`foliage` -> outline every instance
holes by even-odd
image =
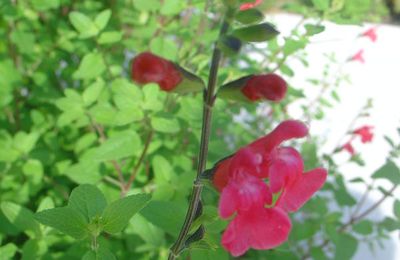
[[[0,256],[4,259],[166,259],[171,245],[177,236],[187,207],[187,201],[195,174],[202,119],[202,95],[165,94],[154,83],[139,87],[129,80],[129,62],[134,55],[147,49],[199,75],[206,83],[212,44],[217,38],[220,16],[224,8],[222,1],[136,0],[113,1],[31,0],[0,2],[0,107],[0,203]],[[288,242],[275,250],[251,252],[242,259],[298,258],[302,257],[348,259],[355,253],[359,241],[366,240],[372,248],[388,236],[388,232],[399,229],[400,201],[395,201],[392,215],[379,222],[358,219],[363,213],[348,190],[348,186],[333,157],[338,151],[323,155],[316,153],[321,138],[313,137],[301,147],[307,170],[323,163],[329,165],[330,179],[323,191],[304,207],[303,214],[293,216],[294,231]],[[304,50],[313,35],[324,32],[322,18],[344,23],[359,23],[370,13],[369,19],[377,19],[383,12],[374,12],[373,1],[327,0],[313,0],[281,5],[279,1],[270,1],[259,8],[268,16],[269,4],[307,16],[317,17],[316,21],[298,24],[289,37],[270,40],[266,46],[243,44],[240,52],[235,51],[224,58],[217,81],[222,84],[251,73],[280,71],[287,79],[297,73],[288,63],[289,56],[307,65],[307,55]],[[261,105],[273,112],[267,120],[257,112],[256,106],[217,99],[214,107],[208,161],[209,167],[241,146],[255,139],[287,117],[286,107],[296,101],[306,102],[303,108],[305,120],[322,119],[325,111],[341,101],[335,88],[347,80],[347,75],[335,75],[327,72],[319,78],[308,79],[322,90],[318,101],[309,100],[302,89],[290,85],[288,97],[282,103]],[[220,248],[220,234],[227,224],[217,217],[218,194],[208,185],[203,192],[203,213],[192,228],[191,235],[203,224],[206,231],[203,240],[192,243],[181,257],[189,256],[193,259],[229,259],[228,254]],[[393,182],[394,188],[399,184],[398,168],[393,161],[399,154],[400,146],[390,140],[393,149],[386,164],[374,174],[375,178]],[[261,21],[242,17],[240,22],[234,22],[237,37],[251,41],[240,29]],[[257,41],[269,39],[269,33],[280,27],[266,23],[266,34],[257,36]],[[334,57],[329,55],[325,71],[338,65]],[[256,61],[246,55],[250,51],[262,55],[264,62]],[[244,123],[233,120],[241,111],[248,115]],[[391,196],[392,190],[380,190],[385,198]],[[343,214],[345,209],[357,213],[349,217]],[[375,185],[365,184],[368,190],[379,188]],[[362,163],[354,156],[349,163]],[[326,83],[333,77],[335,84]]]

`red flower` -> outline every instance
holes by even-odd
[[[132,62],[132,73],[131,75],[133,80],[140,84],[157,83],[163,91],[171,91],[182,81],[182,77],[181,72],[177,69],[173,63],[167,60],[153,54],[149,52],[143,52],[135,57]]]
[[[282,242],[286,241],[291,229],[291,223],[289,218],[285,212],[279,208],[272,208],[257,207],[239,214],[231,221],[222,237],[222,243],[223,247],[236,257],[244,254],[249,248],[260,249],[270,249],[280,245]]]
[[[347,141],[347,143],[343,145],[342,149],[350,153],[350,155],[354,155],[355,153],[354,147],[352,145],[350,140],[348,143]]]
[[[241,90],[246,97],[252,101],[256,101],[261,99],[265,99],[273,101],[279,101],[283,99],[287,91],[287,85],[284,79],[279,76],[275,74],[265,74],[263,75],[257,75],[253,76],[247,81],[245,85]]]
[[[363,36],[369,38],[372,42],[376,42],[377,38],[377,32],[376,34],[377,28],[378,27],[373,27],[369,29],[361,34],[361,36]]]
[[[363,143],[367,143],[372,141],[373,137],[373,132],[372,134],[371,129],[374,127],[372,126],[363,126],[353,131],[353,134],[359,135],[361,138],[361,142]]]
[[[354,55],[350,58],[350,61],[357,61],[361,63],[365,63],[364,54],[364,50],[362,49],[360,50]]]
[[[291,224],[286,212],[292,212],[297,210],[308,201],[315,192],[322,187],[328,174],[325,169],[319,168],[303,174],[303,162],[301,156],[293,147],[279,147],[280,143],[288,139],[304,137],[308,133],[308,129],[303,123],[293,120],[283,122],[269,134],[242,148],[232,156],[218,163],[214,169],[213,182],[218,190],[222,191],[219,206],[219,213],[222,218],[228,218],[236,214],[233,220],[229,225],[222,238],[222,243],[225,249],[235,256],[243,255],[249,248],[262,249],[269,249],[277,246],[286,241],[291,228]],[[272,194],[280,196],[276,204],[272,205]],[[268,178],[268,185],[263,179]]]
[[[255,2],[253,3],[245,3],[240,6],[240,10],[242,11],[246,10],[251,9],[259,5],[264,1],[262,0],[255,0]]]

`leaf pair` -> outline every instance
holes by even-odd
[[[35,219],[44,225],[49,226],[77,239],[83,239],[90,235],[97,236],[103,231],[112,234],[118,233],[127,225],[130,218],[148,203],[150,199],[150,195],[146,194],[142,194],[132,195],[115,201],[107,205],[107,201],[101,191],[93,185],[85,184],[79,186],[72,191],[68,205],[64,207],[55,208],[42,211],[35,214]]]

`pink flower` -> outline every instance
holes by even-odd
[[[242,255],[250,248],[267,250],[278,246],[287,240],[289,234],[291,229],[291,223],[287,213],[279,208],[270,208],[256,207],[255,209],[249,210],[237,215],[228,226],[222,237],[222,246],[235,257]]]
[[[278,246],[286,241],[291,229],[291,224],[286,212],[295,212],[308,201],[315,192],[321,188],[327,177],[326,169],[319,168],[303,173],[304,165],[300,153],[291,147],[279,147],[281,143],[286,140],[307,136],[308,130],[303,123],[293,120],[288,120],[283,122],[269,134],[240,149],[233,155],[217,163],[213,170],[213,183],[221,193],[219,205],[219,215],[225,219],[235,216],[224,233],[222,239],[222,244],[232,255],[237,256],[244,254],[249,248],[260,249],[268,249]],[[273,193],[279,197],[276,203],[272,205]],[[263,179],[269,179],[268,185]]]
[[[364,54],[364,50],[362,49],[360,50],[348,60],[353,61],[357,61],[364,64],[365,63]]]
[[[361,36],[369,38],[372,42],[376,42],[377,38],[377,32],[376,34],[377,28],[378,27],[373,27],[369,29],[361,34]]]
[[[372,141],[373,137],[373,132],[372,134],[371,129],[373,129],[373,126],[363,126],[353,131],[353,134],[359,135],[361,138],[361,142],[363,143],[367,143]]]
[[[327,177],[327,173],[326,169],[320,168],[315,169],[307,172],[300,175],[293,181],[289,185],[285,186],[284,190],[280,196],[276,206],[281,208],[288,212],[295,212],[305,204],[313,195],[317,191],[322,187],[325,182]]]
[[[347,143],[343,145],[342,150],[344,150],[350,153],[350,155],[354,155],[355,153],[354,147],[352,145],[350,140],[348,143],[347,141]]]
[[[242,11],[246,10],[251,9],[259,5],[264,1],[262,0],[255,0],[255,2],[253,3],[245,3],[240,6],[240,10]]]

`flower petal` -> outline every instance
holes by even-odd
[[[322,168],[317,168],[301,175],[301,177],[299,178],[289,186],[286,187],[277,202],[276,206],[280,207],[288,212],[295,212],[305,204],[313,195],[316,192],[322,187],[325,182],[327,177],[327,173],[326,169]]]
[[[235,257],[242,255],[251,247],[255,249],[262,249],[264,250],[273,248],[278,246],[286,241],[291,229],[291,222],[285,211],[278,208],[271,208],[255,207],[248,211],[241,212],[236,216],[228,226],[222,237],[222,245],[227,250]]]

